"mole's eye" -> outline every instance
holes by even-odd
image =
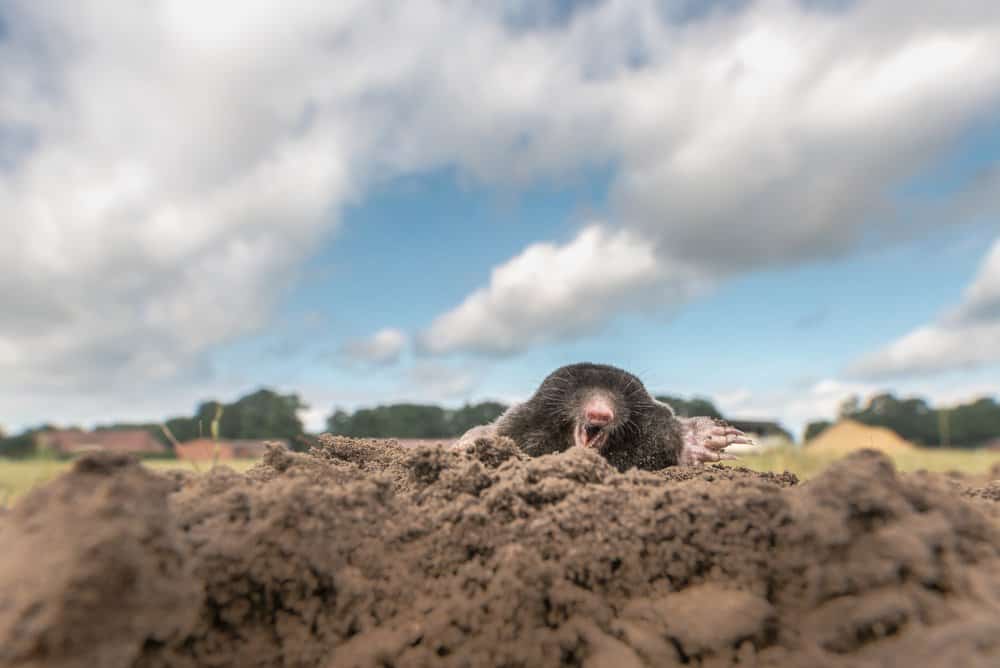
[[[601,429],[601,427],[597,425],[588,425],[585,427],[585,431],[588,438],[592,438],[597,435],[597,434]]]

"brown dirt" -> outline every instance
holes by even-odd
[[[619,473],[598,456],[582,449],[535,459],[525,458],[509,440],[478,442],[465,452],[329,437],[309,456],[271,448],[263,463],[244,475],[221,467],[201,476],[151,474],[132,460],[91,454],[69,473],[31,493],[0,520],[0,666],[492,666],[910,666],[927,665],[996,666],[1000,660],[1000,517],[994,483],[927,474],[900,475],[883,455],[867,451],[850,456],[811,481],[717,466]]]

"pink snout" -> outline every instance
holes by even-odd
[[[598,400],[592,400],[585,406],[584,416],[588,424],[598,426],[605,426],[611,423],[614,417],[613,409],[605,402]]]

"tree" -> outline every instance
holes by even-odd
[[[166,420],[165,425],[180,443],[195,438],[212,436],[212,425],[218,415],[218,437],[224,439],[285,439],[293,450],[305,449],[301,438],[304,434],[304,427],[297,413],[309,407],[295,394],[283,395],[266,388],[262,388],[227,405],[214,400],[202,402],[198,407],[193,417],[177,417]]]
[[[38,432],[28,430],[17,435],[5,437],[0,440],[0,458],[10,458],[15,459],[29,457],[35,454],[36,446],[35,434]]]
[[[29,457],[35,455],[37,450],[37,435],[43,432],[56,430],[58,428],[51,424],[42,424],[37,427],[26,429],[19,434],[0,439],[0,457],[11,458],[20,458]]]
[[[721,413],[709,399],[695,397],[689,400],[669,395],[657,396],[656,399],[671,406],[677,415],[683,417],[689,417],[704,416],[722,419],[723,417]]]
[[[860,400],[859,396],[855,394],[856,395],[851,395],[841,401],[838,410],[838,417],[849,417],[859,411],[860,405]]]
[[[348,436],[378,438],[396,437],[401,438],[442,438],[450,435],[444,410],[440,406],[413,404],[406,403],[359,409],[348,418],[342,413],[338,416],[336,412],[327,422],[335,434]]]
[[[174,436],[178,442],[184,442],[200,437],[195,419],[188,417],[175,417],[166,420],[164,424],[167,428]]]
[[[435,405],[403,403],[377,406],[373,408],[362,408],[352,413],[337,408],[327,419],[327,428],[330,433],[347,436],[375,438],[451,438],[459,436],[471,427],[491,422],[506,410],[506,405],[496,402],[483,402],[478,404],[467,404],[456,410],[447,410]]]
[[[327,418],[326,425],[326,431],[333,434],[346,435],[353,430],[352,415],[344,410],[338,408]]]
[[[220,437],[227,438],[281,438],[293,442],[304,433],[303,425],[298,415],[299,411],[308,408],[296,394],[282,395],[267,389],[261,389],[253,393],[243,397],[232,404],[223,406],[219,429]]]
[[[471,428],[492,422],[507,410],[507,405],[497,402],[483,402],[475,404],[466,404],[461,408],[454,411],[445,412],[449,427],[449,435],[459,436]]]
[[[220,406],[225,413],[225,406],[216,400],[210,400],[201,403],[196,410],[193,417],[176,417],[166,420],[164,424],[179,442],[183,442],[204,437],[211,437],[210,426]]]
[[[856,399],[852,408],[847,405],[841,415],[869,425],[889,427],[902,437],[922,445],[933,447],[949,446],[966,448],[974,447],[1000,435],[1000,405],[992,398],[981,398],[971,402],[950,408],[933,408],[924,399],[913,397],[901,399],[887,392],[871,396],[863,408]]]
[[[940,444],[937,414],[928,405],[925,400],[918,398],[909,398],[901,400],[889,393],[881,393],[870,398],[864,408],[858,409],[844,415],[865,424],[888,427],[906,439],[924,445],[936,445]]]
[[[820,420],[818,421],[810,422],[806,427],[803,438],[804,441],[808,441],[816,437],[832,425],[832,422],[825,420]]]
[[[957,406],[951,409],[941,409],[943,420],[939,421],[949,429],[951,443],[959,447],[973,447],[994,438],[1000,436],[1000,405],[992,398],[981,398],[970,403]]]

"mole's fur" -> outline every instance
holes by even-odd
[[[670,406],[653,398],[636,376],[616,367],[601,364],[579,363],[559,368],[545,378],[531,398],[510,408],[491,424],[469,430],[458,442],[459,447],[477,438],[492,436],[508,436],[525,452],[534,456],[563,451],[575,446],[593,448],[621,471],[634,467],[651,470],[677,465],[732,458],[723,451],[728,444],[749,441],[742,432],[709,417],[685,418],[676,416]]]

